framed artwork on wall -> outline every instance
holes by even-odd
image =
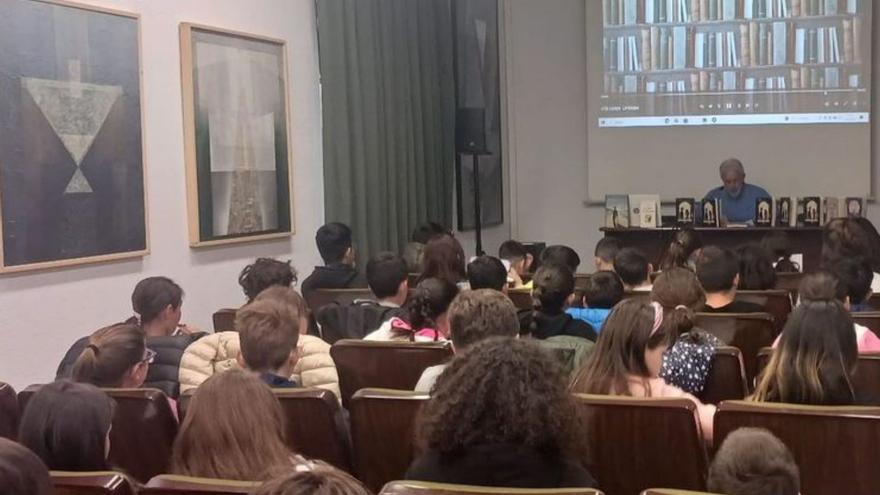
[[[12,272],[142,256],[149,252],[145,192],[141,100],[139,18],[134,14],[65,2],[45,0],[3,0],[0,4],[0,210],[2,238],[0,245],[0,272]]]
[[[180,32],[190,245],[194,247],[260,240],[288,236],[293,233],[292,204],[290,181],[291,169],[287,91],[287,65],[284,41],[187,23],[182,23]]]

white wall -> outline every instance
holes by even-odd
[[[72,342],[102,326],[131,316],[130,292],[139,279],[153,275],[167,275],[175,279],[186,291],[182,320],[210,330],[212,312],[219,308],[240,305],[244,299],[236,280],[239,270],[257,256],[292,258],[303,279],[318,260],[312,234],[323,221],[323,189],[318,58],[313,0],[261,0],[257,2],[238,0],[87,0],[92,4],[141,14],[142,56],[145,143],[151,255],[138,260],[4,276],[0,277],[0,378],[19,389],[29,384],[53,380],[58,361]],[[297,235],[285,240],[218,248],[193,250],[188,247],[187,235],[178,31],[178,23],[186,21],[286,39],[290,69],[291,141],[293,156],[293,197]]]

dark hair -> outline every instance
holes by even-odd
[[[500,245],[498,253],[498,258],[510,261],[512,262],[526,257],[529,253],[523,244],[515,240],[507,240]]]
[[[706,293],[726,292],[734,288],[734,283],[739,270],[739,263],[735,254],[727,249],[715,246],[709,246],[701,250],[696,262],[696,274],[699,281]]]
[[[572,273],[576,273],[581,261],[577,253],[570,247],[563,245],[553,245],[546,248],[542,251],[540,257],[541,265],[559,265],[566,266]]]
[[[373,495],[359,481],[347,473],[329,465],[322,464],[312,469],[303,471],[288,469],[280,470],[278,476],[264,483],[254,491],[252,495]]]
[[[798,292],[799,301],[838,301],[843,303],[847,296],[846,287],[840,283],[835,275],[827,271],[818,271],[804,276],[799,285]]]
[[[448,316],[451,338],[457,350],[462,350],[490,337],[516,337],[519,333],[519,324],[516,309],[509,298],[496,290],[488,289],[479,289],[461,292],[450,305],[448,311]]]
[[[826,266],[832,265],[841,259],[850,258],[864,258],[873,264],[876,256],[877,247],[872,244],[872,240],[868,233],[856,219],[848,218],[837,218],[828,222],[823,231],[822,264]],[[873,265],[871,269],[877,269]]]
[[[278,286],[289,287],[296,283],[297,279],[296,271],[292,267],[290,261],[283,262],[272,258],[257,258],[255,262],[245,267],[240,274],[238,280],[249,302],[253,300],[258,294],[267,288],[278,285]]]
[[[873,273],[868,262],[861,258],[846,258],[838,261],[830,267],[830,271],[835,277],[849,299],[850,304],[861,304],[866,298],[871,290],[871,286],[873,278]]]
[[[651,294],[651,300],[660,304],[664,311],[664,319],[663,324],[667,326],[670,332],[677,336],[690,331],[696,326],[695,312],[701,310],[705,303],[705,294],[696,276],[692,271],[680,267],[670,269],[661,273],[654,282]]]
[[[22,445],[4,438],[0,438],[0,493],[7,495],[51,495],[54,491],[51,477],[47,468],[38,456]]]
[[[691,228],[682,228],[674,233],[673,238],[666,251],[660,264],[660,270],[664,271],[674,267],[688,268],[688,261],[692,254],[703,246],[702,240],[697,232]]]
[[[423,253],[422,270],[419,280],[420,282],[429,278],[441,278],[455,284],[466,280],[465,265],[465,254],[461,245],[452,235],[444,235],[430,240],[427,244]]]
[[[751,243],[738,247],[736,252],[739,262],[739,270],[740,279],[738,288],[742,290],[766,290],[773,289],[776,285],[777,277],[770,257],[767,251],[757,243]]]
[[[643,253],[637,249],[633,248],[622,248],[614,258],[614,271],[618,274],[625,285],[630,286],[636,286],[643,283],[649,279],[649,264]]]
[[[169,306],[175,309],[179,308],[182,303],[183,289],[168,277],[156,276],[143,279],[136,285],[131,297],[133,311],[139,315],[140,324],[148,323],[160,315],[162,311]]]
[[[584,292],[584,297],[588,306],[592,308],[609,309],[622,300],[624,293],[624,288],[623,283],[619,276],[613,271],[600,271],[591,275],[588,280]]]
[[[793,273],[800,272],[800,266],[791,260],[792,252],[790,236],[784,232],[775,232],[762,239],[761,245],[771,256],[775,264],[774,270],[778,273]]]
[[[422,244],[427,244],[432,239],[441,235],[448,234],[448,230],[442,224],[430,221],[419,225],[413,231],[411,235],[411,241]]]
[[[241,353],[242,358],[249,369],[259,372],[274,371],[285,363],[296,348],[299,337],[298,318],[290,306],[278,300],[266,299],[252,302],[237,310],[235,317],[235,329],[239,333]]]
[[[450,281],[439,278],[428,278],[419,283],[415,289],[411,291],[404,308],[408,323],[415,329],[428,328],[436,328],[436,319],[448,309],[450,304],[458,294],[458,287]]]
[[[623,248],[622,244],[618,239],[609,237],[604,237],[598,241],[595,247],[594,256],[601,259],[606,262],[613,263],[613,261],[618,252]]]
[[[76,360],[72,368],[71,376],[74,381],[89,383],[99,387],[120,387],[124,380],[125,374],[134,366],[144,361],[146,351],[145,334],[141,327],[132,323],[120,323],[99,329],[89,337],[87,346]]]
[[[735,495],[798,495],[800,490],[799,470],[789,449],[777,438],[764,428],[743,427],[734,431],[727,436],[716,454],[709,470],[708,489],[713,492]]]
[[[417,420],[417,447],[421,450],[434,450],[447,459],[473,446],[492,444],[506,444],[527,447],[548,456],[578,460],[583,439],[573,398],[566,389],[564,371],[548,352],[530,340],[496,337],[478,343],[455,357],[438,379],[432,391],[430,400],[423,407]]]
[[[467,265],[467,271],[468,281],[471,289],[493,289],[501,292],[507,284],[507,271],[504,267],[503,263],[497,258],[485,255],[476,258]]]
[[[342,261],[348,249],[352,247],[352,231],[347,225],[337,222],[333,222],[324,225],[318,229],[315,239],[320,255],[326,264],[336,263]]]
[[[367,262],[366,269],[366,276],[369,287],[373,293],[377,298],[381,299],[396,296],[401,284],[408,279],[408,270],[405,260],[398,254],[391,252],[380,252],[374,256]]]
[[[50,470],[77,471],[99,471],[108,469],[106,458],[106,439],[113,419],[114,402],[106,393],[92,385],[62,380],[41,387],[28,402],[21,420],[19,431],[19,442],[37,454]]]
[[[852,379],[858,356],[858,350],[853,321],[848,312],[838,300],[802,300],[789,317],[777,345],[767,366],[758,378],[753,400],[759,401],[817,405],[853,405],[855,401]]]
[[[534,310],[541,313],[550,314],[559,314],[563,312],[567,299],[574,292],[574,275],[565,265],[543,265],[534,275],[532,295]]]
[[[880,272],[880,234],[870,220],[865,217],[858,217],[850,219],[862,228],[869,241],[871,248],[869,252],[864,255],[869,264],[873,272]]]

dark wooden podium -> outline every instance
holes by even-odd
[[[776,232],[784,232],[789,236],[793,253],[802,253],[804,258],[804,271],[813,271],[819,268],[822,242],[822,227],[763,227],[731,228],[695,227],[701,237],[704,245],[716,245],[731,249],[752,242],[760,242],[764,237]],[[680,228],[674,226],[654,229],[634,228],[600,228],[604,236],[618,239],[627,246],[635,247],[643,251],[651,263],[657,267],[674,234]]]

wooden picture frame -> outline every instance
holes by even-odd
[[[189,240],[191,248],[284,238],[294,234],[294,219],[292,185],[292,161],[286,41],[278,39],[190,23],[180,23],[181,62]],[[201,70],[211,75],[200,80]]]
[[[11,130],[0,135],[0,274],[138,258],[150,254],[146,167],[140,16],[134,13],[59,0],[9,0],[0,4],[0,44],[13,47],[9,52],[20,56],[0,59],[0,92],[14,95],[0,103],[0,126]]]

